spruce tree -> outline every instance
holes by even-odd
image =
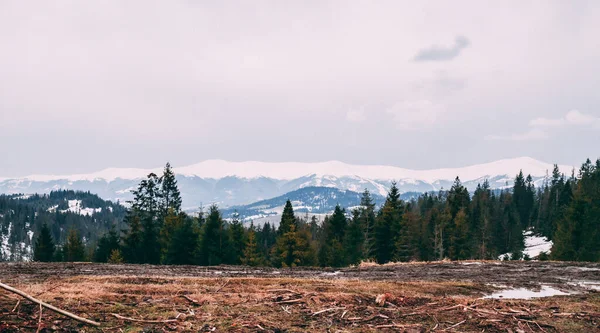
[[[180,213],[176,218],[174,225],[174,228],[168,239],[165,255],[163,259],[164,263],[178,265],[190,265],[196,263],[196,256],[199,244],[199,231],[195,219],[189,217],[182,213]]]
[[[291,224],[288,231],[284,234],[278,237],[275,245],[273,249],[273,264],[277,267],[294,267],[310,264],[310,245],[308,241],[308,236],[296,231],[296,224]]]
[[[235,212],[232,220],[229,225],[229,237],[231,241],[232,260],[231,264],[240,264],[240,261],[244,254],[245,242],[246,244],[245,235],[245,231],[242,223],[239,219],[239,213]]]
[[[64,256],[64,260],[68,262],[80,262],[85,260],[85,248],[83,243],[75,229],[70,229],[67,239],[63,248]]]
[[[99,262],[107,262],[111,255],[114,250],[120,250],[120,238],[117,232],[113,226],[108,233],[103,235],[98,241],[97,248],[94,254],[94,261]]]
[[[291,230],[291,226],[293,225],[297,230],[297,225],[296,220],[291,202],[290,200],[287,200],[282,213],[280,224],[278,230],[278,235],[280,236],[286,233]]]
[[[36,240],[34,248],[34,261],[44,262],[48,262],[53,261],[54,257],[55,250],[55,245],[49,229],[46,223],[44,223],[41,228],[40,233]]]
[[[167,163],[164,169],[163,174],[159,179],[160,187],[159,196],[158,194],[159,202],[159,208],[161,212],[161,216],[164,217],[168,215],[171,209],[175,215],[180,214],[182,201],[180,192],[177,185],[177,181],[174,173],[171,167],[170,163]]]
[[[256,233],[254,229],[250,228],[247,234],[246,241],[241,259],[241,264],[248,266],[260,266],[264,264],[263,257],[258,248],[258,245],[256,239]]]
[[[128,230],[126,230],[123,240],[123,256],[125,261],[129,263],[143,263],[145,255],[143,245],[142,243],[143,235],[141,220],[140,216],[130,211],[125,218],[125,222],[128,226]]]
[[[375,241],[375,254],[377,262],[382,264],[391,261],[394,257],[396,241],[398,236],[401,223],[402,213],[402,203],[399,198],[400,194],[395,182],[393,182],[390,188],[387,198],[376,219],[374,227]]]
[[[232,259],[229,236],[229,234],[225,228],[219,209],[216,205],[211,205],[202,231],[201,238],[200,263],[203,265],[215,265],[231,263]]]

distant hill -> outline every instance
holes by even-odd
[[[32,255],[33,246],[38,233],[44,223],[48,224],[55,242],[60,243],[64,242],[68,232],[72,228],[78,231],[87,243],[94,242],[102,235],[108,231],[113,224],[120,228],[126,212],[125,207],[110,201],[106,201],[94,194],[87,192],[78,192],[70,191],[56,191],[41,195],[0,195],[0,260],[29,260]]]
[[[280,215],[287,200],[291,200],[295,213],[300,214],[330,214],[338,204],[349,211],[354,207],[359,207],[362,193],[346,190],[341,190],[331,187],[319,187],[311,186],[292,191],[280,196],[269,199],[263,200],[247,205],[234,206],[223,210],[223,215],[227,218],[231,217],[236,211],[242,219],[247,220],[262,218],[267,216]],[[378,206],[384,202],[385,197],[376,193],[371,193],[375,204]],[[415,192],[409,192],[401,195],[402,200],[409,200],[417,197],[421,193]]]

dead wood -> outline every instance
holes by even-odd
[[[97,322],[84,318],[78,316],[74,314],[64,310],[58,308],[37,299],[29,295],[22,291],[9,286],[0,282],[0,287],[6,290],[19,295],[35,303],[37,303],[41,306],[45,307],[53,311],[61,314],[81,322],[91,325],[96,326],[100,326],[101,324]]]

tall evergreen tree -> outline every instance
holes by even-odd
[[[256,239],[256,233],[254,229],[250,228],[247,235],[242,257],[241,258],[241,264],[249,266],[259,266],[264,264],[264,259],[258,248],[258,245]]]
[[[67,239],[63,248],[64,256],[64,260],[68,262],[79,262],[85,260],[85,248],[83,243],[76,230],[72,228],[69,232]]]
[[[46,223],[44,223],[41,228],[40,233],[36,240],[34,248],[34,261],[44,262],[48,262],[53,261],[55,250],[55,245],[49,229]]]
[[[401,224],[402,214],[402,203],[399,198],[400,194],[395,182],[393,182],[391,186],[385,202],[379,213],[374,225],[375,243],[375,255],[378,263],[385,263],[392,260],[395,252],[396,242]]]
[[[177,181],[174,173],[169,162],[165,166],[163,173],[159,180],[160,188],[159,194],[158,194],[161,217],[164,217],[168,215],[171,209],[175,215],[179,214],[181,212],[181,208],[182,200],[180,192],[177,185]]]
[[[99,239],[98,243],[97,248],[94,254],[94,261],[99,262],[107,262],[111,255],[114,250],[120,250],[120,238],[117,232],[113,226],[109,232],[105,234]]]
[[[245,231],[242,223],[239,218],[239,215],[236,211],[233,216],[232,220],[229,225],[229,237],[231,241],[232,260],[231,264],[241,264],[241,259],[244,255],[244,250],[246,242],[245,237]]]
[[[292,205],[290,200],[287,200],[282,213],[280,224],[278,230],[278,235],[282,235],[286,233],[291,230],[290,226],[294,225],[297,229],[298,226],[296,222],[297,222],[295,217]]]
[[[201,238],[200,263],[203,265],[215,265],[232,263],[231,257],[229,234],[225,228],[221,214],[216,205],[209,206],[209,212],[206,218],[206,222],[203,227]]]
[[[174,220],[173,229],[168,241],[163,261],[167,264],[180,265],[190,265],[196,263],[196,256],[199,244],[199,232],[196,220],[181,213],[176,216]]]

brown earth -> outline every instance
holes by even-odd
[[[299,268],[293,269],[255,268],[232,266],[203,267],[188,266],[113,265],[81,263],[0,263],[0,280],[50,304],[101,323],[101,328],[90,327],[43,308],[40,322],[40,306],[0,289],[0,332],[7,332],[143,332],[185,331],[190,332],[232,331],[237,332],[344,332],[385,331],[418,332],[600,332],[600,293],[574,284],[583,281],[600,283],[600,263],[530,262],[490,262],[443,262],[398,264],[338,269]],[[542,284],[575,294],[527,300],[513,300],[481,299],[485,295],[502,288],[513,287],[540,288]],[[160,322],[156,323],[133,322],[129,319]]]

